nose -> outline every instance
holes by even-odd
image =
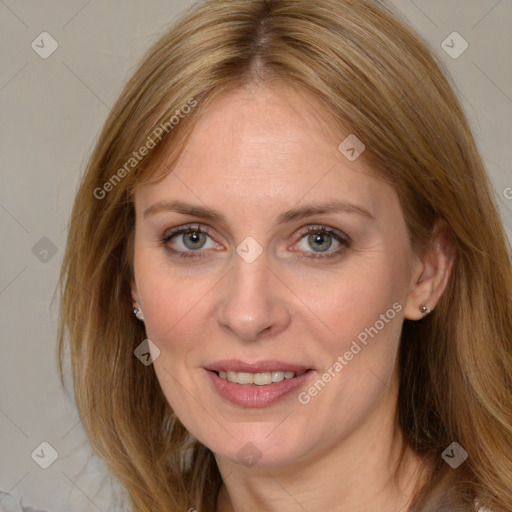
[[[268,266],[264,251],[255,261],[249,263],[239,256],[235,256],[234,268],[228,273],[220,290],[221,298],[216,311],[218,324],[238,339],[246,341],[255,341],[264,337],[277,334],[288,327],[290,316],[285,296],[287,288],[272,269]]]

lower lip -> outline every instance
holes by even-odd
[[[220,396],[234,404],[247,407],[259,408],[269,406],[279,401],[303,385],[309,378],[314,370],[308,370],[300,376],[265,385],[245,385],[234,383],[220,377],[214,371],[206,370],[215,389]]]

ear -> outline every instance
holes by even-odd
[[[420,310],[420,306],[424,304],[433,312],[449,281],[455,258],[455,252],[448,225],[444,220],[438,220],[434,227],[430,245],[423,254],[415,258],[411,281],[411,290],[407,298],[404,316],[410,320],[419,320],[425,316]]]
[[[134,305],[135,306],[140,307],[139,300],[136,283],[134,278],[133,277],[130,281],[130,285],[132,301]]]

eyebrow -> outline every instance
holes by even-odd
[[[333,213],[354,213],[375,220],[375,218],[368,210],[357,204],[344,201],[334,201],[326,203],[306,205],[295,209],[288,210],[280,214],[276,221],[276,225],[298,220],[318,214]],[[191,204],[178,200],[167,202],[158,202],[150,206],[144,210],[143,218],[146,218],[151,215],[163,212],[174,212],[194,216],[203,219],[217,222],[226,225],[226,221],[222,213],[217,210],[204,206]]]

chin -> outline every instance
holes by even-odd
[[[233,436],[228,445],[222,443],[225,441],[204,439],[203,443],[211,449],[217,459],[227,460],[235,464],[255,469],[284,467],[295,464],[307,451],[303,436],[291,435],[289,431],[283,429],[279,436],[275,432],[280,429],[274,425],[260,424],[251,424],[250,428],[240,430],[230,429]]]

